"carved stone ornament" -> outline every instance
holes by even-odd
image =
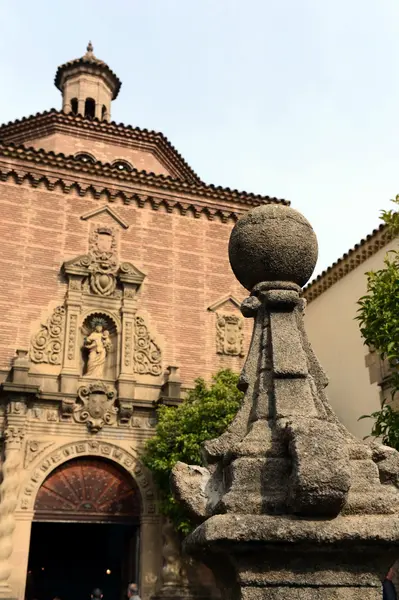
[[[243,320],[240,316],[233,314],[220,314],[216,313],[216,339],[217,353],[232,356],[244,356],[243,343],[244,338],[243,331]]]
[[[18,426],[10,425],[5,429],[4,433],[4,437],[6,444],[7,448],[18,448],[20,447],[25,434],[25,428],[22,426]]]
[[[150,334],[143,318],[139,316],[136,316],[135,321],[135,339],[134,362],[134,371],[139,374],[148,374],[158,376],[162,373],[162,356],[160,348],[153,339]]]
[[[133,406],[131,402],[124,401],[126,402],[119,402],[119,420],[122,425],[126,425],[129,424],[131,418],[133,413]]]
[[[43,441],[35,440],[31,440],[27,442],[25,449],[24,468],[25,468],[39,456],[47,449],[54,445],[55,442]]]
[[[92,232],[89,239],[89,250],[88,254],[76,258],[64,264],[64,267],[67,274],[84,277],[82,285],[82,289],[85,294],[93,294],[104,297],[120,296],[122,292],[117,286],[118,278],[140,285],[144,279],[144,275],[133,265],[129,263],[123,263],[119,264],[117,248],[117,242],[116,231],[113,227],[103,226],[98,226]]]
[[[35,363],[46,363],[56,365],[60,364],[61,360],[63,343],[63,338],[65,323],[65,308],[60,306],[55,309],[50,317],[45,324],[42,324],[38,333],[34,335],[31,341],[30,354],[30,360]]]
[[[115,388],[99,381],[78,388],[78,400],[75,405],[73,415],[76,422],[82,423],[86,423],[89,430],[94,433],[98,432],[105,425],[112,425],[116,422],[118,410],[115,405],[117,394]]]

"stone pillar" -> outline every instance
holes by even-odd
[[[102,120],[102,106],[98,99],[98,97],[95,106],[95,117],[99,119],[100,120]]]
[[[13,550],[13,536],[15,528],[15,512],[18,500],[22,462],[22,455],[21,448],[25,430],[26,402],[16,402],[12,401],[7,405],[6,424],[4,435],[4,461],[2,469],[2,482],[0,486],[0,598],[12,598],[13,596],[9,581],[11,570],[10,558]]]
[[[86,99],[84,98],[79,98],[78,101],[78,114],[84,116],[85,110],[85,103]]]
[[[61,372],[61,392],[68,394],[76,394],[78,385],[78,381],[81,374],[79,369],[80,365],[79,361],[80,359],[78,344],[79,340],[79,323],[82,306],[82,295],[81,284],[84,273],[81,269],[74,269],[78,273],[70,272],[66,269],[69,279],[68,295],[66,300],[65,333],[63,364]]]
[[[232,600],[349,600],[380,600],[382,596],[381,579],[397,557],[399,537],[399,452],[378,445],[370,446],[354,438],[338,420],[329,404],[324,390],[327,379],[311,348],[304,328],[301,289],[310,278],[317,260],[317,241],[311,226],[300,213],[286,206],[265,205],[255,208],[237,222],[231,234],[229,249],[231,266],[240,283],[251,292],[241,307],[243,316],[254,319],[254,331],[249,352],[239,383],[245,394],[242,406],[227,431],[217,439],[205,443],[203,453],[207,467],[190,467],[179,462],[171,475],[176,497],[200,524],[185,541],[186,552],[203,561],[213,572],[223,597]]]
[[[155,599],[169,598],[180,598],[182,595],[182,565],[179,540],[170,520],[166,519],[163,523],[162,530],[162,556],[163,562],[161,575],[162,579],[162,586]]]
[[[160,517],[149,515],[142,515],[140,526],[140,595],[143,600],[149,600],[154,594],[159,585],[159,575],[161,567],[160,560]]]
[[[124,294],[122,307],[121,311],[122,315],[122,336],[123,334],[119,377],[118,378],[118,396],[121,401],[132,401],[134,397],[135,378],[134,367],[134,346],[135,324],[135,317],[137,309],[136,294],[137,286],[128,282],[123,281]]]
[[[12,568],[10,579],[10,584],[15,596],[19,600],[24,600],[25,596],[26,580],[27,576],[29,555],[31,532],[33,516],[33,512],[16,512],[16,525],[14,533],[13,553],[11,558]]]

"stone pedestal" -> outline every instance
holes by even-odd
[[[242,406],[232,424],[220,438],[205,443],[203,452],[207,467],[190,467],[179,462],[172,473],[172,482],[177,498],[200,524],[185,542],[185,551],[205,562],[213,572],[224,598],[235,600],[307,600],[330,599],[376,600],[382,597],[381,580],[397,557],[399,537],[399,454],[394,450],[375,445],[369,446],[353,438],[335,416],[324,393],[327,379],[311,348],[304,329],[303,314],[305,303],[301,297],[301,288],[310,277],[317,259],[317,243],[314,232],[303,216],[290,208],[270,205],[256,208],[240,220],[232,231],[229,249],[231,265],[238,279],[252,294],[241,304],[243,316],[254,319],[254,332],[246,363],[240,379],[240,387],[246,392]]]

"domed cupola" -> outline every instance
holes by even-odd
[[[86,117],[109,121],[111,116],[111,103],[117,96],[121,86],[121,82],[114,72],[102,61],[95,56],[91,42],[89,42],[86,53],[83,57],[70,61],[58,67],[55,79],[55,85],[61,92],[63,96],[63,111],[67,113],[80,114]]]

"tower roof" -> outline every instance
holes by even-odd
[[[99,59],[94,55],[92,42],[88,42],[86,53],[80,58],[69,61],[58,67],[54,82],[56,87],[62,92],[65,81],[70,77],[82,73],[88,73],[96,74],[104,79],[111,89],[112,91],[112,99],[114,100],[118,95],[121,85],[121,81],[105,62]]]

